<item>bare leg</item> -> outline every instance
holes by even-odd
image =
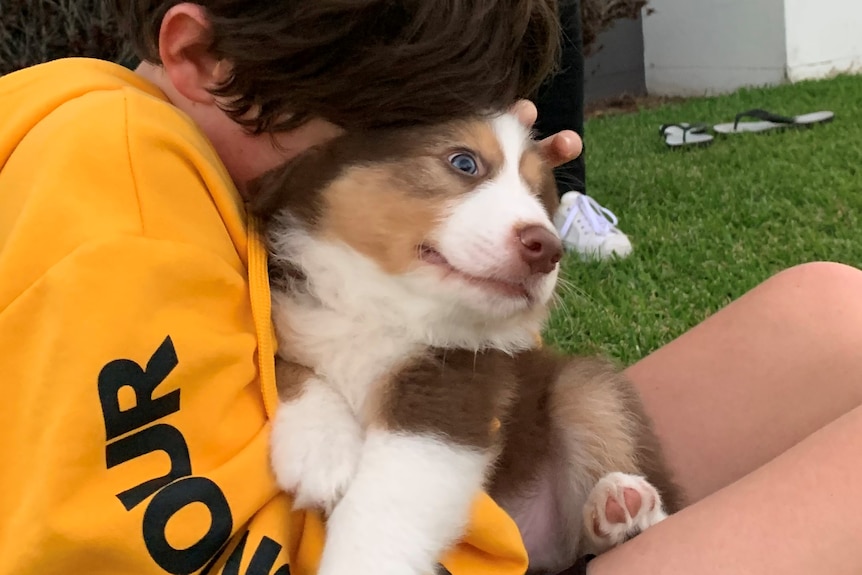
[[[858,408],[825,427],[760,469],[647,530],[627,543],[599,557],[590,564],[589,575],[610,575],[622,573],[647,573],[655,575],[763,575],[772,574],[793,575],[827,574],[832,575],[856,575],[862,571],[862,515],[859,511],[862,493],[862,408]]]
[[[628,369],[627,373],[643,395],[647,412],[653,419],[669,463],[691,503],[748,474],[862,403],[862,272],[844,265],[821,263],[798,266],[778,274],[681,337]]]
[[[862,370],[862,271],[833,264],[808,264],[779,274],[674,342],[632,367],[628,374],[641,389],[677,477],[694,504],[590,564],[590,575],[635,572],[662,574],[763,574],[806,575],[810,573],[851,574],[862,573],[862,515],[859,511],[862,490]]]

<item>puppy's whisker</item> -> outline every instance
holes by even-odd
[[[552,308],[553,309],[561,313],[563,313],[568,317],[573,317],[576,313],[568,300],[562,297],[558,294],[554,294],[551,304]]]
[[[589,294],[580,287],[569,280],[565,278],[559,278],[558,283],[558,290],[565,294],[581,300],[583,300],[592,305],[598,305],[598,302]]]

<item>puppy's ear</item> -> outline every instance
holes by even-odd
[[[539,146],[534,144],[533,150],[537,153],[541,161],[539,169],[538,196],[551,219],[559,207],[559,193],[554,170],[546,152]]]
[[[540,198],[550,218],[554,218],[553,217],[560,205],[559,192],[554,172],[550,164],[546,164],[547,169],[543,170],[543,175],[540,187],[541,189]]]
[[[295,220],[312,225],[321,217],[323,190],[339,175],[339,167],[331,146],[312,148],[283,164],[269,171],[250,183],[248,208],[250,213],[267,224],[274,216],[286,211]]]
[[[248,198],[247,205],[249,213],[264,221],[268,220],[278,212],[287,202],[288,185],[298,159],[293,159],[272,169],[248,183]]]

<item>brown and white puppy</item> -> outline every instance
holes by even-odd
[[[611,365],[594,359],[564,357],[536,346],[555,287],[563,247],[549,217],[557,202],[553,175],[529,135],[515,117],[505,114],[426,127],[348,134],[262,177],[254,211],[264,219],[269,247],[274,321],[280,344],[278,371],[281,402],[273,427],[272,461],[279,484],[294,495],[296,508],[320,507],[329,515],[320,575],[428,575],[444,551],[463,534],[474,498],[484,487],[517,522],[529,554],[531,572],[557,572],[572,564],[580,553],[600,553],[666,517],[680,504],[635,391]]]

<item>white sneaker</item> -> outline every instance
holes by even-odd
[[[560,205],[554,217],[554,222],[567,249],[577,252],[583,257],[591,258],[606,259],[614,255],[623,258],[631,254],[632,246],[628,237],[616,227],[618,220],[613,213],[599,204],[591,197],[575,191],[569,191],[562,196]]]

